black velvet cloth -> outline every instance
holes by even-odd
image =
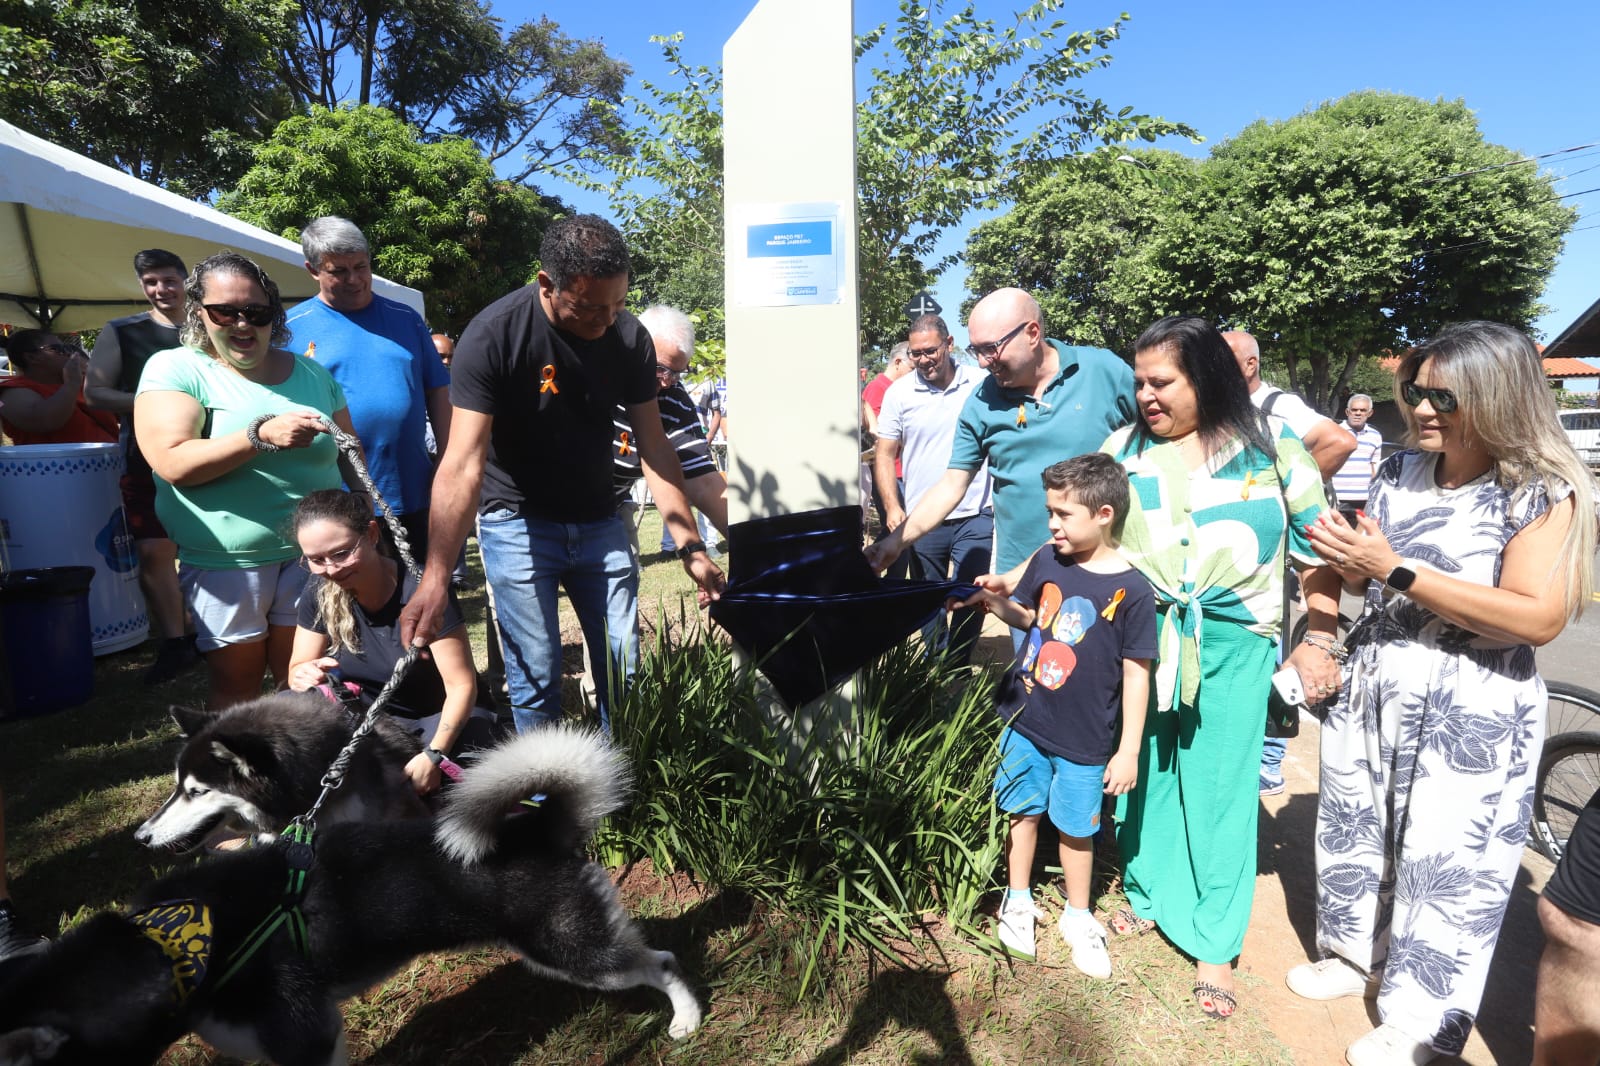
[[[729,531],[729,585],[710,609],[711,616],[755,662],[787,705],[794,708],[818,697],[929,622],[950,596],[969,597],[974,586],[954,581],[887,580],[875,575],[862,554],[862,513],[859,507],[845,506],[775,516],[734,524]]]

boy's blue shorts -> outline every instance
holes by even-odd
[[[1052,824],[1064,835],[1081,838],[1095,835],[1099,829],[1104,793],[1104,765],[1086,765],[1044,752],[1028,739],[1007,726],[1000,739],[1000,760],[996,775],[995,789],[998,805],[1009,814],[1031,815],[1048,812]]]

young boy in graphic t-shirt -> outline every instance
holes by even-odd
[[[1013,954],[1035,955],[1034,919],[1044,917],[1031,898],[1030,878],[1040,818],[1047,811],[1056,829],[1069,902],[1057,925],[1078,970],[1099,978],[1111,976],[1105,930],[1091,912],[1089,897],[1095,835],[1105,794],[1121,795],[1134,787],[1156,641],[1154,597],[1151,585],[1116,552],[1116,537],[1130,505],[1127,472],[1107,454],[1086,454],[1054,464],[1042,472],[1052,540],[1029,560],[1011,598],[983,589],[962,604],[984,607],[1027,635],[1000,694],[997,709],[1007,724],[1001,738],[996,800],[1011,816],[1007,842],[1008,890],[999,914],[999,939]]]

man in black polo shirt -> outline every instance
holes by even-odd
[[[613,413],[618,404],[626,410],[650,489],[688,572],[708,599],[718,596],[726,580],[699,540],[684,495],[682,471],[663,429],[656,401],[655,355],[650,336],[634,317],[622,310],[629,284],[630,260],[620,232],[597,216],[581,215],[559,220],[545,234],[537,283],[498,300],[475,317],[456,344],[451,386],[453,422],[433,485],[428,559],[421,584],[401,615],[401,641],[426,643],[437,633],[454,559],[478,510],[478,539],[497,608],[513,712],[519,731],[554,721],[560,717],[561,646],[557,590],[565,587],[591,648],[608,648],[607,663],[592,664],[602,725],[609,730],[609,679],[630,677],[637,659],[636,621],[638,569],[612,494]]]
[[[134,397],[144,365],[153,353],[180,346],[179,332],[184,322],[186,266],[176,254],[159,248],[141,251],[134,257],[134,268],[151,310],[111,321],[101,330],[91,355],[85,393],[90,405],[118,414],[126,463],[121,486],[125,514],[139,559],[140,584],[149,614],[162,641],[155,663],[143,675],[144,684],[153,685],[170,680],[187,667],[198,663],[200,657],[187,636],[183,600],[176,573],[176,547],[156,515],[154,476],[138,447],[133,430]]]

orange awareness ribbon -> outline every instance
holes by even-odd
[[[1241,492],[1241,500],[1249,500],[1251,489],[1256,483],[1256,477],[1254,472],[1247,472]]]
[[[316,343],[313,341],[308,343],[305,353],[305,357],[309,359],[315,359]]]
[[[1118,588],[1114,594],[1111,600],[1108,604],[1100,613],[1103,618],[1108,621],[1113,621],[1115,613],[1117,608],[1126,596],[1126,592],[1125,588]]]
[[[1025,427],[1027,424],[1025,401],[1019,404],[1016,420],[1017,427]]]
[[[626,430],[619,433],[618,454],[625,456],[629,454],[631,450],[629,442],[630,436]]]
[[[558,395],[559,391],[555,378],[556,372],[554,365],[547,365],[542,368],[541,375],[542,381],[539,392],[543,393],[547,391]]]

